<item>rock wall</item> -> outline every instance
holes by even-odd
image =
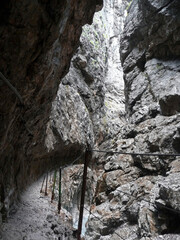
[[[1,127],[0,134],[1,140],[0,185],[1,199],[0,206],[1,212],[5,213],[20,190],[28,183],[45,171],[70,162],[82,153],[87,144],[99,149],[130,152],[171,153],[180,153],[180,140],[179,77],[180,55],[179,40],[180,20],[179,15],[180,5],[178,0],[167,1],[145,0],[134,1],[118,0],[105,0],[103,10],[95,15],[92,26],[85,26],[79,42],[82,24],[91,23],[93,13],[101,8],[101,1],[93,1],[64,1],[60,3],[55,1],[11,2],[2,1],[0,33],[2,37],[0,41],[2,56],[0,60],[2,73],[6,76],[21,94],[24,104],[19,104],[18,100],[11,90],[1,81]],[[179,157],[123,155],[104,153],[94,153],[89,170],[88,189],[86,199],[86,207],[91,209],[91,215],[85,214],[85,221],[89,216],[85,239],[91,240],[100,239],[147,239],[179,239],[180,229],[179,223],[180,201],[180,170]],[[78,211],[79,193],[81,186],[82,166],[75,166],[65,170],[63,178],[64,184],[64,205],[75,217]],[[69,73],[65,75],[70,65]]]
[[[115,151],[134,152],[167,153],[179,153],[180,145],[180,139],[179,88],[180,84],[179,67],[179,32],[180,28],[179,15],[180,5],[179,1],[162,1],[146,0],[136,1],[134,0],[128,10],[123,33],[121,37],[120,48],[120,53],[124,74],[125,89],[126,123],[121,125],[113,139],[104,141],[99,147],[101,149],[110,149]],[[96,154],[93,156],[101,167],[101,174],[99,177],[96,190],[95,200],[92,209],[92,213],[88,222],[86,239],[154,239],[180,239],[180,228],[179,221],[180,217],[179,207],[180,187],[179,182],[180,172],[179,157],[169,157],[134,156],[113,154]]]
[[[67,73],[72,55],[78,46],[82,27],[86,23],[91,23],[95,11],[100,9],[102,5],[102,0],[84,1],[55,1],[12,1],[1,1],[0,6],[0,49],[1,53],[0,64],[2,73],[16,89],[22,97],[21,104],[17,97],[1,77],[0,82],[1,99],[0,104],[0,120],[1,124],[0,137],[1,144],[0,149],[1,160],[0,161],[0,190],[1,202],[0,206],[1,212],[5,213],[16,197],[22,188],[49,168],[59,161],[59,156],[61,156],[61,165],[63,160],[63,156],[67,155],[66,161],[82,150],[82,145],[69,143],[59,140],[59,146],[53,151],[48,151],[45,141],[47,126],[50,117],[52,101],[54,100],[61,79]],[[70,149],[74,149],[74,153],[68,154]]]
[[[125,80],[126,108],[127,113],[132,123],[138,123],[146,119],[155,117],[156,115],[160,114],[164,116],[171,116],[180,112],[179,105],[179,57],[180,53],[179,42],[179,22],[180,20],[178,15],[179,5],[178,1],[164,1],[160,2],[154,1],[141,1],[137,4],[134,0],[133,2],[126,23],[123,37],[121,41],[121,59],[123,63],[124,76]],[[139,87],[141,87],[141,91],[139,91]]]
[[[80,45],[72,59],[69,71],[60,84],[56,99],[53,104],[51,120],[49,124],[49,129],[54,129],[50,135],[47,134],[47,145],[52,141],[48,139],[58,139],[59,135],[65,135],[65,140],[75,138],[73,141],[85,144],[85,140],[92,146],[99,143],[108,138],[113,138],[124,119],[125,112],[124,103],[124,94],[123,92],[124,84],[122,75],[123,71],[120,65],[119,46],[120,36],[123,26],[123,18],[121,14],[123,15],[123,8],[121,5],[121,1],[105,1],[103,10],[95,14],[92,24],[84,26],[80,40]],[[62,99],[69,103],[69,108],[65,107]],[[75,117],[75,112],[77,112],[79,116]],[[69,91],[69,95],[65,93]],[[73,129],[76,131],[71,131]]]
[[[122,74],[123,70],[120,66],[119,46],[120,36],[119,31],[122,31],[123,25],[123,18],[119,16],[123,13],[123,7],[119,4],[122,2],[106,1],[103,8],[100,12],[95,13],[92,24],[84,26],[80,40],[80,45],[72,59],[68,74],[63,78],[58,91],[56,99],[53,103],[50,120],[48,124],[46,142],[47,147],[52,150],[56,149],[56,144],[59,148],[59,141],[85,146],[86,142],[93,147],[100,144],[106,139],[113,138],[117,131],[124,121],[125,110],[124,105],[124,96],[123,92],[124,84]],[[78,207],[79,205],[82,180],[82,165],[76,165],[65,170],[62,186],[64,199],[63,207],[67,209],[72,214],[74,225],[77,226],[79,211]],[[92,161],[89,171],[88,177],[89,181],[88,188],[88,192],[86,198],[86,209],[90,209],[91,203],[95,192],[95,188],[97,179],[96,173],[97,162]],[[85,210],[83,228],[83,236],[85,231],[85,224],[89,216],[89,212]],[[82,164],[83,159],[79,160]],[[94,178],[91,175],[93,172]]]
[[[63,142],[77,143],[85,146],[87,141],[92,147],[97,146],[107,139],[112,139],[116,136],[120,126],[125,122],[125,114],[124,95],[123,91],[124,85],[119,53],[120,32],[122,32],[124,20],[124,8],[128,6],[126,1],[122,6],[120,1],[113,1],[109,0],[104,2],[104,6],[102,10],[94,15],[93,24],[84,26],[80,40],[80,45],[72,59],[68,74],[64,77],[61,83],[55,100],[52,107],[51,117],[48,125],[46,143],[48,148],[52,149],[56,149],[56,144],[63,139]],[[63,191],[64,201],[63,206],[72,214],[74,226],[77,226],[79,211],[78,207],[79,205],[82,180],[82,166],[77,166],[66,168],[63,180]],[[98,162],[92,160],[88,176],[89,181],[86,199],[86,209],[90,209],[95,191],[95,187],[99,173],[95,169],[100,167]],[[85,209],[83,224],[83,236],[85,231],[85,224],[89,216],[89,212]],[[93,172],[94,178],[90,177]]]

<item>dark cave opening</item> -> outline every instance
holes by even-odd
[[[171,208],[167,209],[162,208],[158,213],[158,225],[160,226],[159,231],[160,229],[160,234],[164,235],[165,234],[179,234],[180,232],[180,213],[176,212],[172,209],[173,210],[169,209]]]
[[[177,153],[180,153],[180,137],[177,137],[173,139],[172,147],[176,150]]]

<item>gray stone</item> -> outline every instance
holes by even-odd
[[[167,206],[171,208],[180,212],[180,183],[180,174],[178,173],[173,173],[175,174],[170,174],[169,176],[165,178],[163,182],[159,182],[159,198],[163,200],[165,204],[165,206]],[[162,205],[163,207],[163,204]]]
[[[180,238],[180,236],[177,234],[163,234],[165,235],[161,235],[157,237],[152,238],[152,240],[179,240]]]

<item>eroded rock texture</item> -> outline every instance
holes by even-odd
[[[154,117],[159,113],[164,116],[171,116],[179,113],[179,95],[180,91],[179,86],[179,57],[180,53],[179,40],[179,32],[180,18],[178,13],[179,9],[179,1],[139,1],[138,5],[134,0],[131,6],[129,15],[128,15],[124,31],[124,35],[121,41],[121,58],[123,63],[124,75],[125,79],[126,109],[132,123],[138,123],[143,120]]]
[[[53,103],[51,115],[47,130],[47,134],[46,143],[48,147],[54,149],[59,139],[65,142],[74,142],[85,146],[86,142],[93,147],[100,144],[105,140],[114,138],[123,122],[125,122],[124,117],[125,114],[123,89],[124,85],[122,74],[122,68],[120,65],[119,46],[120,36],[119,32],[122,31],[124,17],[123,10],[125,6],[121,6],[121,2],[106,1],[102,10],[94,15],[93,21],[92,25],[88,25],[84,26],[80,40],[80,45],[72,59],[70,68],[68,73],[63,79],[59,87],[56,99]],[[64,201],[63,206],[73,215],[74,226],[77,226],[79,211],[78,207],[80,202],[80,194],[82,182],[82,166],[78,166],[66,168],[62,184],[63,188],[63,196]],[[88,177],[89,181],[87,189],[86,204],[86,209],[90,209],[94,195],[97,178],[99,174],[96,170],[97,165],[96,160],[91,162]],[[85,231],[84,227],[89,215],[89,211],[85,210],[84,216],[83,235]],[[92,173],[94,178],[90,177]]]
[[[47,145],[50,145],[51,139],[58,139],[59,134],[64,136],[64,141],[74,138],[74,141],[85,144],[85,139],[92,147],[96,142],[98,144],[108,138],[113,138],[116,134],[124,119],[124,115],[125,111],[124,106],[124,96],[123,92],[124,84],[122,76],[122,68],[119,63],[120,63],[119,49],[120,33],[123,27],[123,18],[121,14],[123,15],[123,7],[120,2],[105,1],[103,10],[95,14],[92,25],[88,25],[84,26],[80,40],[80,45],[72,59],[70,68],[68,73],[61,82],[57,96],[53,104],[51,119],[49,123],[49,128],[52,132],[47,139]]]
[[[0,82],[1,90],[0,99],[0,125],[1,123],[0,138],[1,142],[0,151],[1,158],[0,165],[0,188],[1,202],[0,207],[3,214],[8,209],[20,189],[21,189],[48,168],[53,166],[55,160],[60,162],[59,155],[62,163],[63,157],[67,154],[66,161],[82,149],[82,143],[66,143],[59,139],[59,144],[54,151],[48,151],[45,141],[47,126],[51,110],[52,101],[54,100],[61,78],[67,73],[72,55],[78,45],[82,27],[86,23],[91,23],[95,11],[100,9],[102,2],[101,0],[85,1],[55,1],[22,1],[1,1],[0,6],[0,49],[1,53],[0,64],[0,70],[2,73],[18,91],[22,97],[24,105],[22,107],[15,95],[1,79]],[[74,149],[74,153],[70,152],[70,149]]]
[[[1,181],[1,212],[8,208],[17,191],[17,187],[22,188],[28,180],[27,176],[31,179],[47,169],[66,163],[80,155],[87,144],[99,149],[129,152],[172,153],[180,153],[180,88],[180,47],[180,20],[179,16],[180,4],[178,0],[142,0],[136,1],[108,0],[104,2],[105,8],[95,16],[92,26],[85,26],[80,39],[80,44],[70,63],[70,59],[78,43],[82,24],[91,22],[94,11],[100,9],[101,1],[64,1],[60,3],[53,1],[38,1],[18,3],[4,2],[1,12],[1,41],[3,57],[1,61],[2,73],[11,80],[22,96],[25,106],[21,107],[13,93],[1,82],[2,96],[1,105],[2,109],[1,116],[2,127],[0,133],[2,138]],[[84,221],[89,217],[86,227],[85,239],[91,240],[100,239],[127,239],[132,240],[139,239],[143,240],[154,239],[180,239],[180,183],[180,157],[124,155],[95,152],[89,166],[88,187],[86,198],[86,208],[91,210],[91,214],[85,211]],[[82,178],[82,165],[65,169],[63,177],[64,190],[63,205],[76,219]],[[70,69],[68,75],[64,76],[70,64]],[[125,100],[123,93],[125,83]],[[34,15],[28,14],[32,10]]]
[[[111,149],[115,151],[135,152],[168,153],[180,153],[180,147],[179,135],[180,123],[179,105],[180,83],[179,61],[180,51],[179,45],[180,29],[180,19],[179,17],[180,5],[179,1],[164,1],[142,0],[140,1],[133,1],[128,11],[123,33],[120,44],[120,51],[124,74],[125,90],[125,99],[127,122],[121,125],[115,137],[111,140],[104,141],[99,147],[102,149]],[[99,176],[94,204],[92,214],[89,219],[87,229],[87,239],[180,239],[180,228],[179,221],[180,217],[179,206],[180,189],[179,180],[180,174],[179,161],[180,157],[171,157],[127,156],[123,155],[101,154],[96,153],[94,156],[98,165],[103,170]]]

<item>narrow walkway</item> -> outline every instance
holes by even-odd
[[[67,219],[66,213],[63,210],[60,217],[57,213],[57,205],[50,203],[50,196],[44,196],[44,194],[40,195],[40,191],[42,180],[41,178],[39,181],[33,184],[22,194],[21,199],[16,208],[13,209],[13,213],[8,217],[8,222],[3,224],[3,228],[0,234],[0,239],[3,240],[64,240],[70,240],[74,239],[72,235],[72,231],[70,226],[71,225],[62,221]]]

